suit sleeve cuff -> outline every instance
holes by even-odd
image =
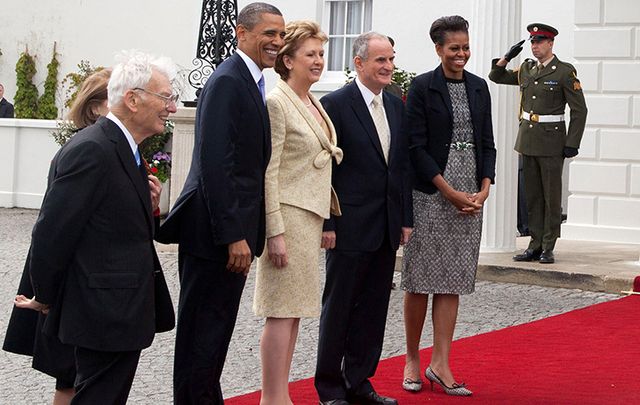
[[[281,212],[279,209],[270,213],[266,214],[266,237],[268,238],[279,235],[285,232],[285,228],[284,223]]]

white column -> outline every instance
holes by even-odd
[[[194,138],[195,116],[196,108],[188,107],[178,108],[178,111],[169,118],[175,123],[171,146],[172,154],[171,180],[170,191],[170,206],[172,207],[181,192],[190,168],[194,143]]]
[[[496,85],[488,79],[492,59],[501,56],[515,43],[521,39],[524,31],[521,26],[521,0],[473,0],[470,31],[471,57],[468,67],[469,71],[484,78],[488,82],[492,100],[492,109],[494,136],[497,152],[495,185],[491,187],[490,197],[485,204],[484,213],[481,250],[487,252],[514,251],[517,231],[517,153],[513,150],[518,126],[518,86]],[[511,61],[509,67],[518,66],[521,56]]]

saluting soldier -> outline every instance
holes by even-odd
[[[524,252],[513,257],[514,261],[532,261],[537,260],[541,263],[555,263],[553,249],[560,234],[561,216],[562,169],[565,158],[577,156],[586,121],[587,109],[580,82],[577,77],[576,70],[571,64],[560,61],[553,53],[554,38],[558,35],[557,29],[545,24],[535,23],[527,26],[532,53],[537,60],[527,59],[515,70],[506,69],[507,63],[521,52],[525,39],[512,46],[503,58],[493,60],[489,78],[496,83],[520,86],[521,93],[520,106],[520,123],[515,148],[523,157],[525,191],[531,240],[528,247]],[[570,106],[570,116],[568,130],[565,121],[565,104]]]

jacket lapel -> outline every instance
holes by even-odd
[[[446,82],[441,65],[439,65],[434,72],[433,78],[430,84],[430,89],[439,93],[444,103],[447,107],[451,119],[453,116],[453,112],[452,103],[447,86]]]
[[[277,86],[291,102],[300,113],[314,133],[324,149],[331,150],[331,142],[322,128],[320,124],[291,88],[283,80],[279,80]],[[332,127],[331,121],[326,116],[318,101],[310,94],[310,100],[316,107],[322,116],[333,135],[335,132]]]
[[[475,143],[478,145],[481,139],[481,128],[476,127],[477,123],[482,122],[482,118],[478,115],[483,112],[479,111],[478,104],[481,100],[480,92],[482,91],[481,83],[473,77],[467,74],[465,84],[466,82],[466,89],[470,112],[474,131],[474,135]]]
[[[245,81],[249,92],[257,108],[262,119],[263,134],[264,168],[266,169],[271,153],[270,125],[267,110],[257,85],[243,59],[238,54],[234,54],[229,58],[238,66],[238,70]]]
[[[396,118],[397,116],[395,109],[390,100],[390,96],[384,91],[382,92],[383,98],[383,102],[386,116],[389,127],[389,135],[390,137],[389,142],[388,165],[390,166],[392,162],[393,158],[393,153],[395,149],[395,142],[398,137],[394,130],[394,129],[399,128]]]
[[[145,212],[145,216],[150,230],[153,230],[153,220],[152,216],[150,192],[148,183],[143,180],[147,174],[143,175],[144,165],[138,167],[136,163],[135,158],[124,134],[118,126],[110,120],[106,118],[101,118],[101,124],[107,136],[116,146],[116,151],[122,167],[132,183],[138,195]]]
[[[375,125],[368,108],[361,93],[354,80],[349,86],[351,86],[352,92],[352,108],[356,116],[361,123],[378,153],[380,158],[384,161],[384,156]]]

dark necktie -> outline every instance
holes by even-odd
[[[263,102],[266,105],[265,85],[264,77],[263,74],[258,82],[258,86],[262,97]]]

